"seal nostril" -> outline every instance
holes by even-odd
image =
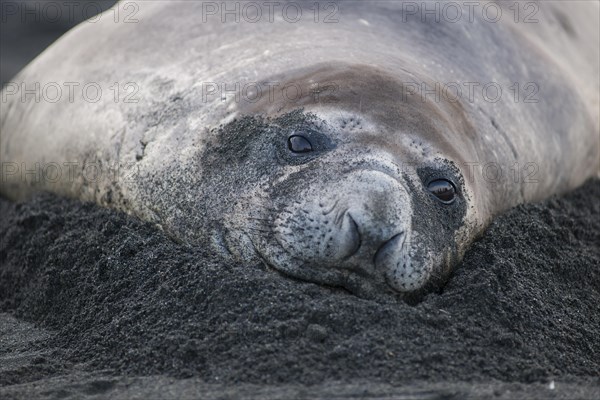
[[[348,258],[357,253],[361,245],[361,237],[358,225],[350,213],[346,213],[349,220],[349,228],[348,233],[349,237],[348,240],[355,245],[345,258]]]
[[[376,266],[382,258],[390,251],[393,251],[399,243],[403,240],[404,232],[400,232],[389,239],[382,244],[378,249],[375,254],[373,258],[373,262]]]

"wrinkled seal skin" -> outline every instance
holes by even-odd
[[[3,174],[1,194],[19,200],[38,190],[46,190],[120,209],[157,224],[181,242],[209,247],[218,255],[251,262],[261,261],[291,277],[345,288],[361,296],[376,298],[392,293],[408,298],[440,286],[493,216],[520,203],[538,200],[576,187],[598,172],[598,3],[584,2],[560,9],[560,3],[541,2],[537,24],[514,23],[511,13],[497,23],[485,22],[477,12],[474,22],[437,22],[403,14],[402,2],[339,2],[339,24],[322,24],[305,17],[299,22],[221,23],[219,17],[209,17],[203,24],[201,2],[139,2],[138,24],[115,24],[111,17],[80,25],[59,40],[20,73],[15,82],[96,82],[106,89],[114,83],[137,83],[139,103],[115,103],[112,96],[103,96],[99,102],[22,102],[14,95],[2,106],[2,161],[22,164],[76,162],[79,170],[92,163],[106,170],[119,166],[117,175],[93,180],[63,175],[59,181],[22,179],[18,174]],[[436,82],[499,82],[506,91],[499,101],[436,99],[407,95],[411,82],[434,87]],[[278,90],[254,100],[203,96],[203,82],[237,83],[260,82],[294,83],[303,89],[300,98],[286,100]],[[449,179],[456,185],[457,199],[450,205],[439,202],[425,187],[434,179]],[[535,82],[539,88],[538,103],[515,102],[506,88],[513,83]],[[504,168],[503,176],[492,182],[466,166],[493,162]],[[295,155],[288,148],[288,136],[301,134],[310,140],[314,151]],[[537,165],[536,183],[530,183],[508,170],[516,163]]]

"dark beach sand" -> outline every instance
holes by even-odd
[[[0,199],[0,398],[230,398],[283,399],[308,398],[455,399],[485,398],[504,399],[600,399],[600,181],[596,180],[563,197],[519,207],[498,218],[479,241],[474,244],[441,293],[432,293],[416,306],[393,300],[385,304],[361,299],[345,291],[289,279],[261,265],[228,265],[199,248],[189,248],[174,242],[158,230],[131,217],[92,205],[45,195],[19,205]]]

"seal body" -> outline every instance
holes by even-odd
[[[489,2],[505,16],[499,20],[463,8],[460,20],[423,13],[413,2],[338,2],[333,23],[308,17],[292,22],[286,13],[250,21],[217,13],[202,2],[140,2],[136,23],[120,24],[109,18],[81,24],[51,46],[4,88],[2,110],[2,195],[19,200],[41,189],[123,210],[157,224],[181,242],[211,247],[216,255],[263,262],[290,276],[329,285],[341,286],[366,297],[387,293],[414,294],[442,284],[470,244],[496,214],[523,202],[534,201],[574,188],[598,172],[599,155],[598,130],[598,3],[582,2],[563,10],[559,3],[537,4],[536,24],[516,19],[504,6]],[[62,96],[40,99],[30,93],[38,84],[42,92],[63,87]]]

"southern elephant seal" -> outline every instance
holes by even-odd
[[[322,4],[321,14],[306,11],[313,3],[293,3],[305,13],[289,15],[285,2],[259,15],[261,3],[165,2],[138,2],[137,23],[117,23],[109,11],[96,22],[80,24],[45,51],[2,90],[2,194],[17,200],[42,189],[120,209],[157,224],[181,242],[212,247],[214,253],[250,262],[260,260],[289,276],[348,289],[361,296],[375,297],[388,292],[410,297],[442,284],[470,244],[495,215],[522,202],[535,201],[576,187],[598,172],[598,3],[584,2],[563,9],[559,3],[537,2],[536,23],[523,22],[526,4],[520,4],[521,14],[485,1],[485,12],[459,3],[451,3],[377,2],[343,2]],[[47,98],[62,88],[62,96]]]

